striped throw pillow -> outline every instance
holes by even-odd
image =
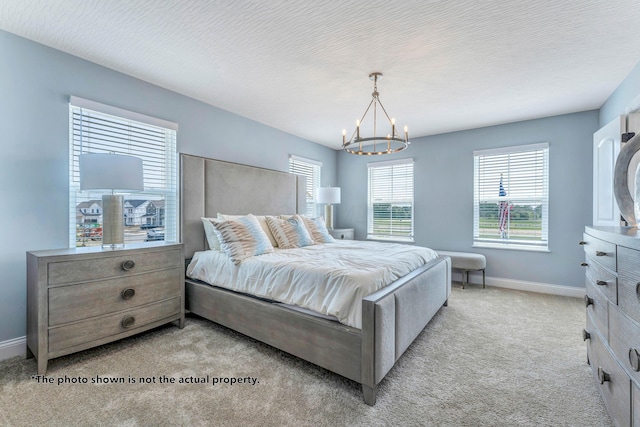
[[[273,247],[277,247],[277,242],[272,235],[270,230],[266,222],[266,216],[262,215],[254,215],[260,224],[263,230],[269,239]],[[235,220],[246,215],[233,215],[218,213],[216,217],[220,220]],[[252,215],[254,214],[249,214]]]
[[[208,219],[213,226],[216,235],[220,243],[221,250],[227,254],[235,264],[239,264],[244,259],[254,256],[268,253],[272,253],[275,250],[254,215],[248,215],[241,218],[226,221],[214,219]]]
[[[279,218],[272,216],[267,216],[266,220],[271,232],[278,244],[279,248],[285,249],[301,247],[312,245],[315,244],[304,225],[302,218],[298,215],[294,215],[287,218]]]
[[[327,229],[326,225],[322,217],[310,218],[305,216],[301,216],[304,224],[311,236],[315,243],[335,243],[335,239],[331,236]]]

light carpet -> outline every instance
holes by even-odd
[[[183,331],[171,325],[114,343],[50,361],[46,382],[35,380],[36,364],[34,359],[15,358],[0,362],[0,426],[54,425],[59,426],[232,426],[240,425],[289,426],[612,426],[586,361],[586,347],[580,335],[585,322],[584,308],[580,299],[530,293],[490,287],[467,286],[464,290],[455,283],[448,307],[443,307],[380,385],[377,404],[373,407],[365,405],[358,384],[244,336],[197,317],[188,317]],[[182,379],[204,379],[208,383],[178,383]],[[91,384],[97,378],[125,383]],[[231,378],[248,378],[249,382],[230,384]],[[64,383],[66,377],[88,383]],[[162,377],[176,381],[160,383]]]

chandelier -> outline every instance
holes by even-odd
[[[379,93],[377,89],[377,81],[383,74],[379,72],[374,72],[369,74],[369,78],[374,81],[374,90],[372,94],[372,99],[361,118],[362,119],[356,121],[356,128],[348,141],[346,137],[346,129],[343,130],[343,149],[348,153],[360,155],[379,155],[395,153],[406,149],[410,142],[408,139],[408,129],[406,125],[404,128],[404,138],[400,138],[396,130],[395,119],[390,117],[384,107],[379,97]],[[369,137],[361,137],[361,128],[365,123],[365,118],[373,105],[373,122],[367,124],[373,132],[373,136]],[[390,133],[378,135],[378,106],[385,117],[388,125],[384,122],[384,118],[381,119],[382,124],[386,127],[390,128]]]

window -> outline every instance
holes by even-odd
[[[368,163],[368,214],[367,237],[371,239],[414,241],[413,201],[414,195],[414,182],[413,159],[401,159],[395,161]]]
[[[320,178],[322,163],[313,160],[307,159],[293,155],[291,155],[289,159],[289,172],[295,174],[304,176],[306,179],[306,216],[315,217],[318,215],[317,210],[317,205],[315,199],[318,187],[320,187],[321,177]]]
[[[496,247],[516,249],[548,251],[548,173],[549,148],[548,143],[536,144],[477,151],[474,152],[474,246]]]
[[[69,159],[69,225],[69,247],[100,245],[102,233],[102,191],[80,191],[79,170],[79,155],[90,153],[111,153],[135,156],[143,159],[144,181],[144,192],[125,194],[125,243],[147,241],[147,230],[140,227],[149,228],[163,226],[166,240],[177,241],[177,179],[176,124],[72,96],[70,100],[69,117],[70,142]],[[160,221],[157,216],[147,215],[146,206],[151,203],[163,206],[165,218]]]

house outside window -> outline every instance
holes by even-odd
[[[290,155],[289,160],[289,172],[295,174],[304,176],[306,179],[306,187],[305,191],[306,197],[306,211],[303,213],[310,217],[314,217],[318,216],[318,207],[316,201],[317,190],[320,186],[321,180],[321,171],[322,163],[317,161],[293,155]]]
[[[549,219],[548,198],[549,176],[549,143],[525,145],[474,151],[474,215],[473,220],[474,246],[539,251],[548,251],[548,223]]]
[[[101,245],[102,215],[102,191],[80,191],[79,155],[90,153],[111,153],[134,156],[142,159],[144,174],[144,191],[124,194],[124,207],[125,243],[142,242],[147,240],[147,230],[144,229],[143,224],[158,224],[146,217],[149,203],[162,204],[163,208],[162,224],[165,228],[163,236],[167,241],[177,241],[177,163],[176,140],[177,124],[72,96],[69,107],[69,128],[70,132],[69,155],[69,213],[69,247],[97,245]]]
[[[414,163],[412,158],[389,161],[368,163],[368,200],[367,239],[390,240],[408,242],[414,242]]]

